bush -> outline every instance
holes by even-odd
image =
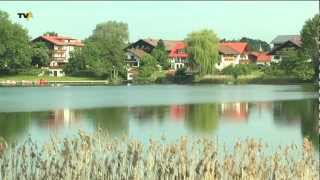
[[[252,73],[252,72],[257,70],[258,69],[256,65],[252,64],[238,64],[236,65],[232,65],[228,66],[222,70],[223,74],[230,75],[234,76],[233,77],[237,79],[240,75],[247,75]]]
[[[187,83],[189,83],[193,82],[194,78],[194,76],[192,75],[187,74],[186,69],[187,68],[180,68],[182,69],[178,69],[175,74],[173,78],[174,83],[182,84]]]
[[[32,68],[25,70],[19,73],[20,75],[24,75],[37,76],[43,72],[44,70],[43,69],[35,68]]]

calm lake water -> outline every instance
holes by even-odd
[[[160,138],[163,134],[170,140],[175,140],[181,136],[188,136],[192,137],[209,136],[217,137],[228,144],[233,144],[236,140],[248,137],[260,138],[268,143],[273,147],[290,143],[302,144],[303,137],[309,137],[319,150],[318,121],[318,96],[316,87],[309,85],[188,85],[149,85],[147,86],[74,86],[52,87],[0,87],[0,135],[11,142],[21,142],[30,135],[34,139],[40,143],[46,142],[53,133],[63,137],[75,135],[79,129],[91,133],[96,131],[99,127],[108,132],[113,136],[125,135],[147,142],[149,138]]]

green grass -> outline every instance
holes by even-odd
[[[0,81],[12,80],[16,81],[20,81],[24,80],[29,81],[37,81],[42,79],[50,81],[78,81],[95,80],[102,80],[104,79],[100,79],[91,77],[79,77],[69,76],[59,77],[45,76],[41,76],[23,75],[0,75]]]

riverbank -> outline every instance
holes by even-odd
[[[155,82],[143,83],[142,84],[297,84],[314,83],[309,80],[301,80],[294,77],[272,77],[262,76],[259,74],[253,74],[251,75],[243,75],[236,78],[230,75],[206,75],[198,78],[188,77],[181,78],[177,81],[172,77],[165,77],[165,76],[158,78]],[[84,77],[66,76],[62,77],[42,76],[18,75],[8,75],[6,76],[0,76],[0,86],[27,86],[50,85],[60,84],[79,85],[118,85],[131,83],[134,84],[140,84],[139,82],[118,81],[114,82],[108,80],[91,77]]]
[[[308,80],[302,80],[295,77],[286,76],[282,77],[271,77],[252,75],[243,75],[236,78],[230,75],[209,75],[201,77],[197,80],[194,81],[194,83],[205,84],[296,84],[313,83],[312,81]]]
[[[312,145],[306,138],[303,145],[294,145],[282,148],[272,153],[266,153],[267,144],[254,139],[246,139],[235,143],[232,149],[228,149],[222,148],[221,142],[207,138],[201,138],[197,140],[192,140],[187,137],[182,137],[176,142],[170,143],[165,140],[165,137],[160,140],[150,139],[149,144],[146,145],[137,140],[122,138],[113,138],[100,132],[93,135],[89,135],[79,131],[78,137],[62,139],[52,138],[51,141],[44,145],[38,145],[32,139],[28,139],[23,145],[19,146],[9,145],[3,140],[0,141],[0,175],[1,179],[54,179],[58,177],[58,179],[291,179],[295,178],[302,179],[319,179],[319,159],[317,158]]]
[[[21,75],[10,75],[5,76],[0,76],[0,85],[7,86],[36,86],[40,85],[61,84],[66,84],[87,85],[92,85],[96,84],[101,85],[106,84],[110,84],[110,82],[111,81],[102,79],[90,77],[84,77],[66,76],[62,77],[42,76]]]

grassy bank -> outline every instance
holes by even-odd
[[[26,141],[23,145],[18,147],[7,145],[4,140],[0,141],[0,179],[262,179],[319,179],[319,160],[316,156],[312,144],[306,139],[302,147],[294,145],[282,148],[272,154],[264,153],[268,145],[252,139],[247,139],[236,143],[233,149],[229,149],[221,150],[221,145],[211,139],[205,139],[193,140],[183,137],[178,141],[174,143],[169,143],[164,140],[150,140],[147,146],[138,141],[125,138],[118,139],[103,135],[101,132],[91,136],[80,132],[76,138],[62,139],[53,138],[45,145],[41,146],[36,144],[30,139]]]
[[[308,80],[307,81],[301,80],[295,77],[286,76],[280,77],[264,76],[260,75],[256,75],[252,74],[254,75],[242,75],[237,78],[232,77],[234,76],[228,75],[209,75],[201,77],[197,80],[196,79],[195,83],[204,83],[209,84],[207,83],[220,84],[285,84],[306,83],[312,83],[312,81]]]
[[[95,80],[102,80],[100,79],[89,77],[77,77],[69,76],[59,77],[45,76],[41,76],[23,75],[0,75],[0,81],[4,81],[8,80],[15,81],[38,81],[42,79],[50,81],[78,81]]]

